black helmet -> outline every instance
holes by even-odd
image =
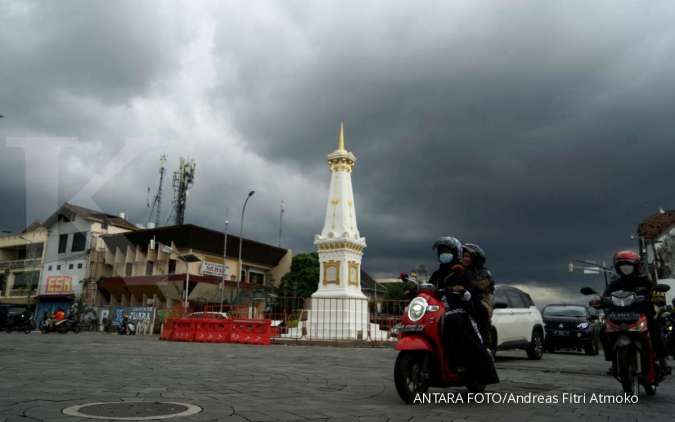
[[[456,238],[449,236],[444,236],[437,239],[434,243],[432,248],[437,254],[439,248],[444,246],[448,248],[453,251],[453,254],[457,257],[461,257],[462,253],[462,245],[460,241]]]
[[[478,268],[483,267],[486,261],[486,255],[483,249],[479,246],[471,243],[464,244],[464,249],[470,253],[473,265]]]

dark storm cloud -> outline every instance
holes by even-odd
[[[249,99],[236,109],[236,124],[256,151],[308,166],[323,165],[315,158],[325,153],[326,133],[334,133],[338,119],[347,121],[347,143],[360,159],[354,174],[362,232],[368,237],[367,262],[374,271],[396,272],[429,259],[429,246],[435,236],[449,233],[484,244],[497,273],[505,280],[565,280],[566,263],[576,257],[606,258],[612,249],[630,244],[629,236],[641,218],[662,206],[675,206],[668,182],[675,174],[670,160],[674,153],[672,111],[675,100],[673,93],[675,34],[666,22],[674,16],[672,6],[648,4],[626,8],[613,4],[543,6],[496,3],[455,23],[451,16],[455,11],[420,7],[384,20],[374,19],[368,28],[349,25],[360,20],[348,12],[338,13],[328,27],[305,35],[303,46],[311,57],[300,68],[285,62],[285,50],[262,61],[280,63],[268,71],[242,72],[242,95]],[[298,74],[274,86],[267,85],[267,78],[278,69],[295,69]]]
[[[347,145],[359,158],[353,176],[360,230],[369,243],[363,265],[373,274],[395,274],[422,263],[432,266],[430,246],[436,236],[450,234],[482,244],[500,281],[578,286],[580,277],[565,274],[568,261],[577,257],[607,258],[613,249],[632,245],[629,238],[640,219],[662,207],[675,208],[670,181],[675,177],[673,130],[675,54],[674,6],[667,3],[575,3],[435,2],[354,4],[321,2],[317,3],[260,3],[248,9],[234,3],[159,8],[128,3],[102,3],[3,8],[0,43],[9,60],[0,65],[0,76],[11,83],[0,86],[5,114],[17,116],[2,135],[45,134],[82,137],[83,150],[71,149],[62,160],[68,193],[76,192],[102,151],[118,151],[124,136],[159,137],[170,151],[171,171],[179,154],[198,158],[197,182],[188,206],[188,221],[221,229],[227,208],[233,231],[238,231],[240,204],[249,188],[257,191],[247,212],[248,234],[265,241],[276,242],[279,199],[287,200],[283,242],[298,251],[313,250],[312,237],[321,228],[328,180],[325,155],[335,147],[339,121],[345,120]],[[138,221],[145,221],[145,185],[155,185],[157,149],[139,156],[99,194],[102,208],[128,211]],[[21,181],[3,177],[3,192],[14,197],[21,192]]]

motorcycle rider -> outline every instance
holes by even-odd
[[[480,297],[473,287],[461,262],[463,255],[463,248],[461,242],[453,237],[445,236],[440,238],[434,243],[433,248],[439,261],[439,267],[432,275],[429,281],[442,291],[442,298],[446,306],[446,312],[444,316],[442,337],[447,354],[448,362],[452,362],[458,369],[466,371],[479,382],[483,384],[491,384],[499,381],[492,359],[484,344],[475,321],[476,300]]]
[[[473,287],[473,291],[477,293],[478,297],[476,299],[477,305],[475,311],[477,322],[481,336],[485,341],[486,345],[491,345],[490,338],[490,330],[493,307],[494,282],[491,271],[485,267],[486,255],[484,251],[479,245],[468,243],[463,245],[464,250],[462,262],[466,270],[467,276]]]
[[[659,322],[655,317],[655,313],[654,304],[652,300],[652,294],[655,286],[648,276],[642,272],[641,260],[639,254],[631,250],[623,250],[615,253],[613,258],[614,268],[618,277],[611,281],[603,293],[603,297],[610,296],[612,292],[621,290],[630,291],[635,291],[646,295],[648,301],[644,303],[641,310],[647,317],[649,333],[659,366],[663,371],[667,367],[665,349],[661,338]],[[605,358],[608,361],[612,361],[612,366],[609,371],[614,374],[616,370],[614,357],[606,335],[603,330],[601,337]]]

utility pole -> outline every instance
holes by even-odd
[[[220,312],[223,313],[224,293],[225,283],[227,268],[227,244],[228,236],[229,220],[226,220],[225,223],[224,239],[223,266],[223,270],[221,280],[220,304]]]
[[[282,233],[283,219],[283,215],[285,211],[285,201],[282,200],[280,204],[279,228],[279,243],[278,245],[281,249],[282,243]]]

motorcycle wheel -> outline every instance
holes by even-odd
[[[26,334],[30,334],[32,330],[31,328],[26,328],[25,330],[24,328],[24,333]]]
[[[644,387],[646,394],[652,396],[656,394],[656,386],[652,385],[645,385],[642,387]]]
[[[618,373],[619,373],[623,389],[626,394],[633,395],[639,395],[639,378],[636,373],[635,352],[629,349],[624,349],[619,353],[617,367]]]
[[[11,327],[7,327],[5,330],[8,334],[12,332],[12,328]]]
[[[428,357],[426,353],[407,351],[401,351],[397,357],[394,370],[394,377],[396,389],[399,395],[404,402],[408,404],[413,403],[418,394],[423,394],[427,392],[429,387],[428,364]]]
[[[466,385],[468,392],[473,393],[481,393],[485,391],[486,385],[477,383],[478,382],[471,382]]]
[[[81,330],[79,326],[75,326],[74,328],[73,326],[73,332],[76,334],[80,333],[80,329]]]

